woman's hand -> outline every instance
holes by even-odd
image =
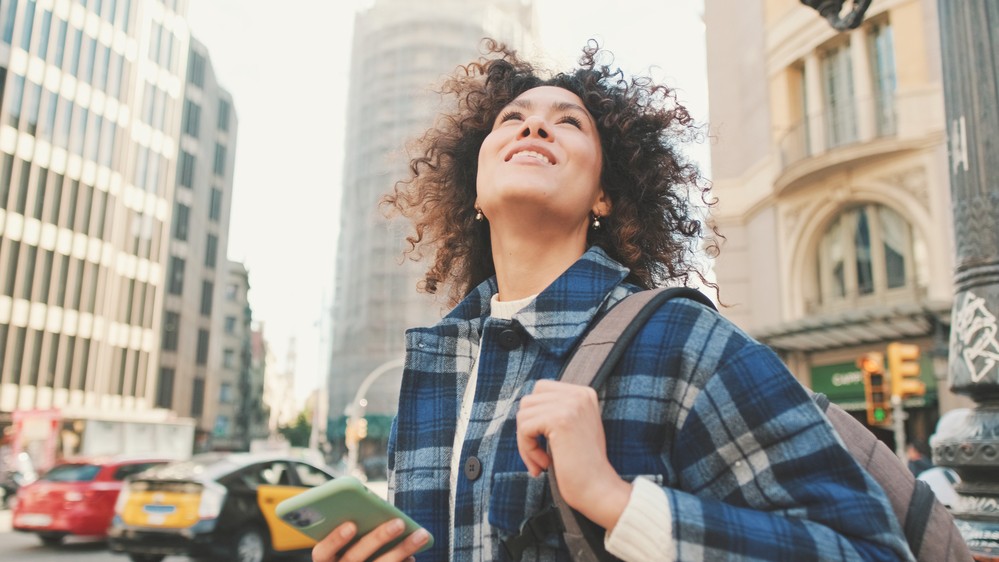
[[[400,519],[394,519],[381,525],[363,537],[340,557],[336,556],[353,538],[356,533],[356,526],[351,522],[344,523],[335,529],[314,547],[312,552],[313,562],[365,562],[384,545],[390,542],[403,532],[405,523]],[[406,560],[414,560],[410,557],[428,540],[429,535],[425,530],[419,529],[391,550],[377,558],[374,562],[400,562]]]
[[[531,475],[535,477],[551,466],[552,460],[538,442],[538,436],[545,435],[554,460],[554,468],[560,492],[567,504],[606,529],[612,530],[630,499],[631,485],[619,477],[607,458],[605,437],[597,394],[592,388],[548,380],[538,380],[531,395],[522,397],[517,418],[517,439],[519,452]]]

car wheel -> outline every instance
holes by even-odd
[[[133,553],[128,555],[133,562],[161,562],[165,557],[165,555],[151,554],[139,554]]]
[[[241,532],[238,536],[234,544],[233,562],[263,562],[266,558],[268,545],[265,537],[258,528],[251,527]]]
[[[38,536],[43,544],[46,546],[53,547],[61,545],[65,536],[63,533],[39,533]]]

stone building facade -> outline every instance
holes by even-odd
[[[231,95],[218,84],[206,46],[191,38],[183,94],[174,194],[165,273],[162,331],[159,338],[160,356],[156,405],[198,421],[198,447],[210,448],[212,436],[221,431],[224,440],[232,419],[231,414],[220,414],[217,410],[235,403],[235,381],[222,381],[227,353],[223,343],[227,315],[224,311],[230,274],[227,250],[238,122]]]
[[[953,243],[937,12],[934,0],[875,0],[858,30],[835,32],[818,13],[795,0],[757,0],[736,3],[707,0],[705,10],[711,124],[718,141],[712,146],[712,178],[718,201],[716,220],[727,240],[714,267],[730,319],[779,353],[797,378],[860,416],[864,408],[863,384],[854,361],[865,351],[884,351],[888,342],[916,343],[921,349],[922,378],[929,389],[925,397],[907,400],[909,439],[924,440],[933,432],[938,414],[964,402],[947,390],[947,343],[952,292]]]

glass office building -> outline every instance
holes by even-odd
[[[132,412],[138,417],[154,408],[170,215],[173,200],[189,35],[185,19],[187,1],[93,0],[3,0],[0,5],[0,82],[3,86],[0,124],[0,422],[14,410],[59,408],[67,418]]]

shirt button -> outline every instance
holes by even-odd
[[[472,456],[467,459],[464,466],[464,472],[466,477],[471,481],[477,480],[481,475],[481,462],[476,457]]]
[[[512,350],[518,346],[520,342],[520,338],[515,330],[508,328],[500,332],[498,340],[500,347],[508,351]]]

